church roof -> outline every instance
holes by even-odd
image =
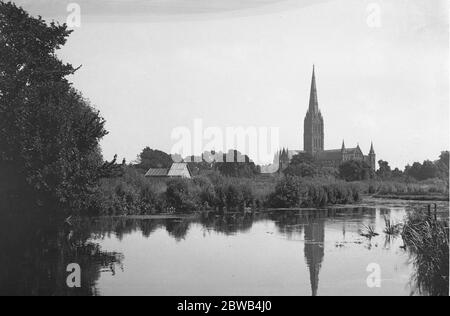
[[[337,149],[333,150],[325,150],[317,153],[316,155],[316,159],[321,160],[340,160],[342,156],[342,152],[341,149]]]
[[[354,148],[347,148],[345,151],[346,155],[347,154],[362,153],[360,148],[358,147]]]

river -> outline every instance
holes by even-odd
[[[391,236],[383,233],[386,218],[393,223],[401,223],[408,212],[426,208],[426,204],[415,202],[372,200],[360,205],[317,210],[219,214],[209,213],[196,216],[145,218],[96,218],[73,220],[56,229],[52,226],[33,232],[32,236],[15,241],[11,236],[23,234],[22,230],[11,227],[4,229],[1,237],[10,236],[9,242],[4,240],[0,244],[0,294],[13,295],[197,295],[256,295],[260,296],[277,295],[356,295],[422,295],[415,281],[415,268],[411,255],[403,247],[402,236]],[[67,288],[67,264],[76,263],[81,267],[81,288]],[[448,202],[438,202],[439,217],[448,218]],[[371,238],[360,236],[370,226],[380,235]]]

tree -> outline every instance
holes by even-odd
[[[427,160],[423,162],[420,172],[420,179],[418,180],[423,180],[433,178],[437,178],[439,174],[439,170],[435,163],[429,160]]]
[[[439,177],[443,179],[448,180],[449,178],[449,160],[450,156],[449,155],[449,151],[442,151],[440,155],[439,159],[436,163],[437,166],[439,170]]]
[[[377,175],[382,179],[388,179],[392,177],[392,172],[391,167],[390,167],[388,162],[387,161],[379,160],[378,163],[379,164],[379,168],[376,172]]]
[[[140,169],[142,169],[146,171],[151,168],[168,168],[172,165],[173,161],[170,155],[162,151],[158,150],[154,150],[148,147],[145,147],[139,156],[139,162],[136,166]]]
[[[347,181],[353,181],[366,180],[374,177],[374,173],[370,166],[366,162],[358,160],[350,160],[341,164],[339,168],[340,177]]]
[[[260,170],[255,164],[248,156],[243,154],[236,150],[230,150],[227,154],[223,154],[223,162],[216,162],[214,165],[215,167],[222,175],[230,177],[237,177],[250,178],[256,175]]]
[[[392,177],[395,178],[401,178],[403,176],[403,172],[397,168],[395,168],[392,172]]]
[[[309,153],[305,152],[301,152],[293,156],[290,163],[291,165],[308,164],[313,164],[314,162],[314,157]]]
[[[409,165],[405,167],[405,174],[419,181],[438,177],[439,175],[439,169],[433,161],[425,160],[422,165],[418,162],[414,162],[412,166],[409,166]]]
[[[316,171],[312,164],[305,163],[301,163],[299,164],[293,164],[289,165],[289,167],[285,169],[284,174],[289,176],[308,177],[313,177],[316,175]]]
[[[63,63],[56,57],[56,51],[64,45],[71,32],[67,29],[66,25],[48,24],[41,18],[34,18],[13,3],[0,3],[0,174],[8,174],[8,178],[1,177],[1,187],[9,198],[15,196],[33,204],[83,208],[87,207],[96,191],[99,178],[107,174],[109,169],[115,166],[115,162],[104,164],[99,148],[99,140],[107,134],[104,127],[105,121],[81,94],[72,87],[67,80],[67,76],[74,74],[76,70],[72,65]]]

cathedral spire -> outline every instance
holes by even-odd
[[[345,142],[343,139],[341,150],[344,151],[345,151],[346,147],[345,149]]]
[[[318,113],[319,111],[318,101],[316,84],[315,73],[315,65],[313,65],[313,69],[311,86],[310,99],[309,107],[309,111],[312,113]]]
[[[371,146],[369,154],[370,153],[371,154],[375,154],[374,147],[373,146],[373,142],[371,142]]]

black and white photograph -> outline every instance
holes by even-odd
[[[195,312],[199,314],[245,312],[278,312],[301,297],[322,296],[449,296],[449,287],[450,1],[441,0],[0,0],[0,296],[147,296],[167,312]]]

